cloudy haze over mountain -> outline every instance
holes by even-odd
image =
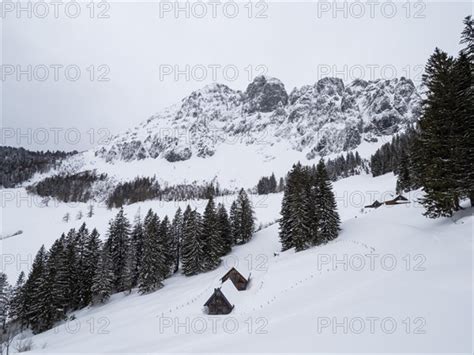
[[[65,9],[59,7],[58,18],[51,14],[45,18],[25,18],[24,14],[4,11],[2,44],[3,62],[2,143],[15,146],[27,145],[32,149],[86,149],[101,143],[103,139],[137,125],[148,117],[213,82],[225,84],[235,90],[245,90],[254,77],[264,74],[281,79],[289,93],[296,87],[315,83],[324,77],[338,77],[347,85],[360,76],[363,80],[388,79],[404,76],[418,83],[427,57],[437,45],[451,52],[457,52],[457,37],[461,29],[461,19],[472,10],[471,3],[442,3],[422,2],[422,7],[398,3],[394,16],[377,5],[372,17],[368,8],[364,8],[364,15],[358,18],[357,7],[334,12],[317,2],[299,3],[287,2],[256,4],[241,3],[238,14],[234,15],[222,5],[217,7],[215,14],[208,6],[203,16],[200,8],[195,7],[176,13],[172,3],[148,2],[138,4],[110,2],[108,7],[82,7],[82,15],[74,19],[65,15]]]

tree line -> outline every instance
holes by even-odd
[[[59,151],[54,152],[48,151],[45,152],[41,151],[36,152],[27,150],[23,148],[17,148],[4,146],[0,148],[0,164],[2,168],[0,172],[0,186],[7,188],[11,188],[19,184],[32,178],[35,173],[43,173],[53,168],[63,159],[78,152],[75,151],[70,153]]]
[[[74,174],[61,174],[47,177],[35,184],[31,185],[26,188],[29,193],[33,193],[42,197],[53,197],[64,202],[86,202],[94,197],[94,193],[92,190],[94,183],[106,180],[108,174],[98,174],[94,171],[88,171],[90,170]]]
[[[206,183],[202,185],[194,184],[182,184],[167,186],[161,186],[155,177],[136,177],[133,181],[118,183],[107,198],[106,203],[109,208],[116,207],[116,208],[133,203],[154,199],[169,201],[179,201],[201,199],[207,199],[213,196],[218,196],[232,194],[233,192],[225,189],[221,189],[218,182]]]
[[[115,185],[110,187],[106,194],[105,202],[108,208],[119,208],[123,206],[138,202],[154,199],[169,201],[179,201],[201,199],[207,199],[211,196],[216,196],[229,195],[236,192],[225,189],[221,189],[218,182],[205,183],[201,185],[195,183],[191,184],[166,185],[162,186],[158,183],[156,177],[137,177],[131,181],[120,182]],[[113,185],[107,179],[108,177],[106,173],[99,174],[94,171],[85,171],[74,174],[60,174],[48,177],[34,184],[27,187],[27,191],[42,197],[52,197],[64,202],[87,202],[101,195],[105,189],[102,187],[101,189],[95,188],[95,184],[101,182],[105,182],[109,185]]]
[[[110,222],[105,241],[101,240],[97,229],[89,231],[85,223],[77,230],[72,229],[54,242],[48,251],[43,245],[36,254],[27,278],[22,271],[14,287],[8,286],[5,274],[0,274],[0,320],[4,330],[9,324],[19,324],[22,329],[30,327],[35,334],[52,328],[58,321],[65,320],[69,313],[87,306],[106,302],[113,293],[130,291],[136,287],[140,294],[150,293],[163,287],[163,281],[181,269],[182,273],[189,276],[215,269],[221,263],[221,257],[229,253],[234,245],[246,243],[251,239],[254,229],[254,220],[252,204],[243,188],[232,204],[229,215],[223,204],[216,205],[212,197],[208,201],[207,205],[202,215],[188,205],[184,212],[178,209],[172,220],[165,216],[162,220],[151,208],[143,220],[137,215],[133,223],[129,221],[122,208]]]
[[[343,154],[333,159],[327,159],[325,165],[327,173],[331,181],[336,181],[339,179],[355,175],[359,175],[363,173],[369,173],[370,165],[366,159],[362,159],[357,151],[355,152],[349,152],[345,155]],[[282,192],[284,191],[286,182],[288,178],[288,174],[285,178],[280,178],[278,183],[278,185],[274,173],[268,177],[261,177],[256,188],[258,194],[262,195],[271,193]]]
[[[295,164],[288,175],[287,182],[285,187],[281,210],[279,237],[282,244],[283,251],[293,248],[297,251],[305,250],[310,247],[322,244],[337,238],[340,228],[340,222],[335,197],[332,189],[332,185],[327,172],[324,161],[321,159],[317,166],[303,166],[299,163]]]
[[[328,159],[325,164],[328,175],[331,181],[336,181],[342,178],[346,178],[350,176],[358,175],[369,172],[369,164],[367,160],[361,158],[357,150],[355,153],[351,152],[347,152],[345,156],[342,154],[334,159]]]
[[[274,173],[272,173],[272,175],[268,177],[261,177],[257,184],[257,193],[260,195],[268,194],[271,193],[282,192],[284,188],[284,179],[282,178],[281,177],[277,185],[277,182]]]
[[[405,132],[395,135],[390,142],[388,142],[381,146],[371,157],[370,162],[371,172],[374,177],[386,174],[392,172],[395,174],[399,174],[402,165],[407,159],[409,147],[412,143],[415,135],[415,127],[409,127]]]

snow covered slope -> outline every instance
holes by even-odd
[[[150,295],[115,295],[107,305],[88,308],[75,313],[76,319],[34,337],[34,351],[39,353],[154,352],[332,352],[450,352],[470,352],[472,335],[472,208],[450,219],[430,220],[421,216],[423,209],[415,203],[402,206],[383,207],[362,213],[361,206],[375,199],[388,199],[393,191],[394,177],[389,174],[380,177],[356,176],[334,183],[343,230],[339,238],[329,244],[296,254],[292,251],[281,253],[278,238],[278,225],[274,224],[258,232],[248,244],[234,248],[217,270],[192,277],[178,275],[166,280],[164,288]],[[70,206],[62,204],[56,208],[23,207],[7,209],[3,222],[10,231],[23,230],[23,235],[3,240],[3,250],[10,254],[36,248],[42,243],[50,244],[66,228],[79,225],[80,220],[62,224],[57,222],[65,212],[86,207],[84,205]],[[250,287],[237,298],[233,312],[226,316],[206,316],[202,307],[223,275],[233,265],[245,275],[251,273]],[[267,197],[254,197],[258,223],[268,223],[278,218],[281,195],[275,194]],[[132,217],[138,208],[153,207],[160,215],[173,213],[178,204],[150,201],[125,207],[127,214]],[[101,233],[105,231],[106,221],[116,212],[98,208],[97,214],[86,223],[91,226],[98,226]],[[205,203],[197,204],[201,210]]]

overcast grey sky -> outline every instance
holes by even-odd
[[[454,55],[459,49],[458,43],[464,17],[472,12],[472,3],[409,1],[397,2],[395,8],[385,0],[366,2],[318,2],[240,3],[237,12],[234,3],[225,0],[198,4],[167,2],[118,2],[81,3],[79,9],[66,0],[61,5],[29,7],[15,3],[13,8],[1,5],[2,27],[2,134],[0,143],[34,149],[86,149],[110,133],[115,134],[134,126],[168,105],[175,103],[192,91],[216,80],[236,89],[244,90],[253,76],[264,73],[281,79],[289,92],[295,87],[313,83],[323,76],[337,76],[348,82],[359,76],[367,80],[379,77],[409,76],[418,82],[425,62],[436,46]]]

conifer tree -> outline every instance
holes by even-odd
[[[131,251],[132,259],[132,288],[138,285],[139,276],[142,265],[143,250],[144,236],[143,225],[139,214],[137,214],[131,234],[131,243],[132,253]]]
[[[10,319],[21,324],[23,323],[25,314],[24,309],[24,291],[23,287],[25,283],[25,272],[21,271],[16,282],[12,292],[10,307]]]
[[[252,204],[247,194],[242,188],[239,194],[238,203],[240,206],[241,214],[242,212],[241,219],[241,237],[242,243],[248,242],[252,237],[254,232],[255,226],[254,212],[253,209]]]
[[[173,219],[171,229],[171,254],[174,256],[174,260],[171,267],[172,267],[173,273],[175,273],[178,271],[180,263],[181,245],[183,233],[183,217],[181,208],[178,208]]]
[[[311,213],[312,209],[308,208],[308,206],[312,207],[313,203],[310,198],[311,188],[312,189],[310,172],[307,167],[303,167],[299,164],[296,170],[295,182],[296,188],[294,195],[291,201],[292,221],[292,235],[293,245],[296,251],[306,250],[310,246],[312,239],[316,238],[312,234],[311,227],[313,224]]]
[[[317,179],[317,198],[316,202],[318,218],[318,241],[327,242],[337,238],[340,228],[340,219],[337,210],[337,206],[334,194],[332,190],[331,182],[327,174],[323,159],[318,164],[316,169]]]
[[[233,235],[234,240],[236,244],[243,244],[249,241],[253,235],[254,229],[254,220],[253,209],[250,201],[247,194],[244,189],[241,189],[235,202],[231,207],[231,220]]]
[[[130,224],[124,213],[123,208],[121,208],[115,218],[110,223],[108,234],[108,240],[114,274],[114,286],[116,291],[118,292],[130,290],[132,286],[132,262],[130,232]]]
[[[160,246],[160,222],[158,216],[150,209],[147,214],[144,221],[144,243],[142,263],[139,280],[139,290],[141,294],[152,292],[161,287],[162,286],[162,282],[165,277],[164,265],[166,265],[166,255],[164,255]]]
[[[84,267],[83,272],[85,276],[83,286],[84,287],[83,294],[83,305],[86,306],[92,302],[92,289],[95,276],[96,275],[100,259],[102,245],[98,231],[94,228],[87,238],[86,243],[84,259]]]
[[[58,238],[53,244],[49,251],[49,256],[46,265],[47,279],[45,284],[46,288],[45,292],[49,293],[51,298],[50,309],[50,322],[47,323],[48,329],[55,322],[63,319],[65,315],[65,305],[67,304],[66,295],[66,289],[68,286],[67,281],[62,273],[63,269],[64,251],[64,238]]]
[[[466,16],[463,22],[464,24],[464,28],[461,34],[461,39],[460,43],[465,46],[462,50],[462,54],[464,54],[467,58],[471,64],[474,63],[474,20],[471,15],[468,16]]]
[[[105,303],[109,298],[113,291],[113,287],[114,278],[113,267],[108,243],[105,243],[101,250],[99,260],[97,266],[96,272],[94,276],[91,289],[92,297],[92,304]]]
[[[275,193],[277,189],[277,184],[276,179],[274,174],[273,172],[269,179],[269,187],[270,193]]]
[[[40,319],[38,318],[40,314],[42,302],[41,301],[41,296],[39,292],[42,283],[45,282],[45,273],[47,257],[46,251],[43,245],[37,253],[33,262],[32,267],[27,280],[24,286],[24,303],[25,307],[24,312],[25,320],[25,325],[34,328],[40,323]]]
[[[288,175],[287,183],[286,183],[282,205],[280,223],[280,239],[283,251],[295,247],[298,251],[307,248],[310,238],[311,229],[310,229],[308,212],[305,208],[307,206],[305,202],[309,200],[308,191],[309,193],[309,179],[308,172],[298,161]]]
[[[423,104],[423,113],[419,123],[420,131],[418,138],[419,151],[414,152],[415,164],[421,178],[421,184],[426,195],[420,200],[426,209],[425,215],[429,217],[451,216],[453,212],[459,208],[459,193],[456,188],[456,182],[452,173],[455,169],[455,161],[453,157],[453,141],[451,133],[452,121],[447,117],[454,112],[456,104],[453,75],[454,59],[437,48],[428,61],[423,78],[423,84],[427,89],[426,98]]]
[[[182,249],[181,260],[183,273],[188,276],[196,274],[202,271],[202,257],[203,251],[201,241],[201,218],[198,212],[194,210],[188,205],[183,216],[183,232]]]
[[[288,174],[288,179],[284,191],[284,195],[283,195],[281,211],[280,210],[281,217],[279,220],[279,238],[282,245],[282,251],[285,251],[293,247],[292,228],[292,218],[291,201],[293,194],[295,190],[295,186],[292,179],[295,166],[293,166],[293,171]]]
[[[300,214],[302,213],[304,218],[304,224],[307,231],[307,241],[304,245],[305,248],[311,246],[317,245],[321,243],[320,239],[321,239],[319,231],[320,213],[318,206],[318,200],[320,191],[319,188],[319,178],[317,169],[314,165],[310,168],[303,168],[304,182],[304,202],[303,200],[304,210]]]
[[[232,245],[236,245],[238,240],[241,228],[240,222],[241,223],[239,207],[238,208],[237,200],[234,200],[231,205],[229,220],[231,225]]]
[[[404,151],[400,159],[399,170],[399,174],[397,180],[397,184],[396,189],[397,193],[400,193],[407,192],[411,189],[413,185],[411,181],[410,171],[409,166],[409,160],[407,155]]]
[[[1,272],[0,273],[0,326],[2,330],[6,330],[6,323],[9,315],[10,297],[10,287],[7,280],[7,275]]]
[[[455,178],[458,182],[458,191],[462,198],[466,197],[470,199],[471,206],[474,206],[474,21],[471,16],[467,16],[464,20],[464,29],[461,35],[461,43],[463,47],[455,64],[455,76],[454,80],[455,84],[456,106],[455,115],[457,123],[455,128],[456,137],[455,135],[456,151],[455,155],[456,161],[456,174]]]
[[[38,289],[39,303],[35,304],[38,308],[38,313],[36,317],[36,321],[31,325],[34,332],[42,332],[51,328],[58,321],[64,319],[65,315],[65,310],[64,305],[66,304],[65,295],[65,286],[62,282],[60,271],[63,254],[63,246],[62,242],[59,238],[53,244],[48,253],[48,257],[45,266],[45,276]]]
[[[201,239],[202,243],[202,250],[203,254],[202,265],[204,271],[213,270],[219,265],[221,256],[223,252],[223,246],[221,242],[217,221],[217,216],[214,201],[212,197],[210,197],[207,204],[203,215]]]
[[[219,203],[217,207],[217,229],[219,233],[220,244],[222,245],[222,251],[220,256],[223,256],[231,252],[233,241],[232,237],[231,226],[227,212],[223,204]]]
[[[65,299],[66,303],[65,307],[65,311],[77,309],[80,305],[79,272],[77,258],[77,238],[75,229],[70,229],[67,235],[63,237],[64,247],[64,251],[62,263],[59,273],[61,280],[66,285],[65,290]]]
[[[165,278],[166,277],[170,276],[174,270],[174,256],[171,251],[172,249],[172,244],[171,225],[168,216],[165,216],[162,221],[160,225],[159,234],[159,242],[160,252],[164,257],[162,272]]]
[[[76,234],[75,248],[75,252],[77,280],[78,299],[78,303],[77,307],[80,308],[84,307],[89,304],[89,300],[87,300],[87,294],[89,291],[87,286],[88,282],[88,276],[86,266],[86,246],[89,236],[89,232],[87,228],[86,223],[83,223],[79,229]]]
[[[454,198],[460,199],[469,198],[473,203],[474,199],[474,183],[472,179],[474,175],[473,169],[474,165],[472,158],[474,158],[474,144],[473,140],[474,136],[474,102],[472,96],[474,92],[472,89],[473,84],[472,77],[474,69],[474,63],[470,63],[468,57],[463,49],[453,64],[453,70],[452,79],[453,83],[454,107],[450,119],[450,136],[453,165],[453,169],[451,172],[453,184],[455,184],[455,193]]]

